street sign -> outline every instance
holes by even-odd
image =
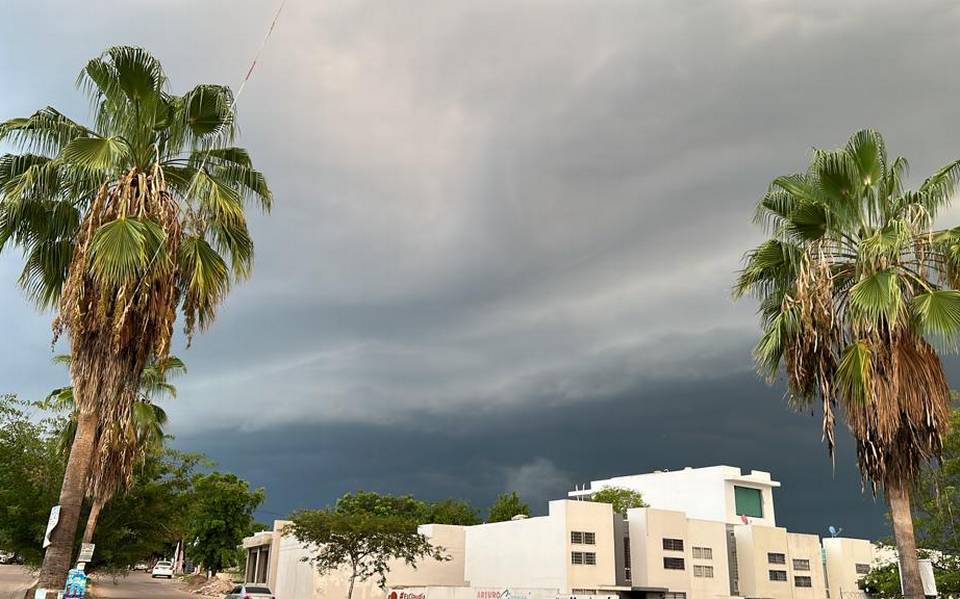
[[[88,563],[92,561],[92,559],[95,547],[95,544],[89,543],[82,543],[80,553],[78,558],[78,562],[84,563]]]
[[[56,527],[59,521],[61,506],[57,505],[52,508],[49,516],[48,523],[42,547],[45,549],[51,544],[50,535]]]

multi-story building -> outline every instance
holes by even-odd
[[[780,486],[768,473],[754,471],[744,476],[738,468],[719,466],[612,478],[591,483],[589,488],[573,490],[569,499],[550,501],[546,515],[471,526],[424,525],[419,530],[449,555],[446,561],[425,560],[413,568],[402,562],[391,564],[387,585],[402,599],[551,599],[562,597],[629,599],[840,599],[857,596],[857,583],[879,556],[867,540],[836,538],[821,540],[816,534],[796,534],[776,525],[772,490]],[[270,583],[278,599],[316,599],[345,595],[347,580],[345,573],[318,575],[305,560],[309,550],[282,532],[283,523],[277,523],[273,530],[246,539],[248,580]],[[610,505],[586,501],[595,491],[612,486],[638,489],[650,506],[616,514]],[[355,588],[354,599],[383,599],[386,593],[370,580]]]

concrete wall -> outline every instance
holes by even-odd
[[[292,537],[279,536],[277,557],[276,577],[272,587],[277,599],[340,599],[346,597],[349,586],[349,571],[344,568],[321,576],[310,562],[305,562],[314,552]],[[435,546],[442,547],[449,560],[441,561],[431,559],[419,561],[415,568],[399,560],[389,562],[388,585],[396,587],[442,585],[465,586],[464,576],[465,528],[458,526],[436,525],[420,526],[420,532],[428,537]],[[387,596],[375,577],[365,581],[357,581],[353,595],[354,599],[382,599]]]
[[[820,539],[818,535],[791,533],[787,533],[788,553],[788,573],[794,599],[824,599],[827,590],[822,559]],[[810,576],[813,587],[797,587],[796,582],[796,576]],[[809,570],[803,570],[795,567],[794,560],[806,560],[809,564]]]
[[[779,486],[779,482],[773,481],[769,473],[756,471],[744,475],[739,468],[727,466],[715,466],[704,468],[687,468],[682,470],[657,472],[592,481],[588,490],[581,490],[568,493],[572,497],[583,497],[606,487],[622,487],[636,490],[642,493],[646,502],[653,508],[685,512],[689,518],[741,524],[743,520],[736,513],[734,495],[735,485],[761,490],[763,509],[763,518],[750,518],[753,523],[769,526],[776,525],[772,488]]]
[[[564,521],[559,517],[541,516],[520,520],[472,526],[465,529],[465,543],[466,551],[465,578],[468,585],[476,587],[511,586],[520,587],[561,589],[566,586],[566,563],[564,559],[566,547]]]
[[[726,546],[726,525],[721,522],[690,519],[682,512],[643,508],[628,511],[628,521],[632,558],[633,586],[647,588],[662,588],[672,592],[684,592],[692,599],[709,599],[729,596],[729,581]],[[683,551],[666,550],[662,547],[664,538],[683,540]],[[679,570],[664,568],[664,558],[683,558],[685,569]],[[694,557],[693,547],[710,548],[711,558]],[[695,576],[696,566],[713,568],[712,577]]]
[[[868,540],[845,538],[825,538],[823,544],[826,560],[827,581],[832,598],[838,599],[845,594],[859,590],[857,583],[863,575],[857,573],[856,568],[857,564],[864,564],[873,565],[877,557],[873,544]]]
[[[566,584],[561,588],[561,592],[572,593],[577,589],[589,589],[598,591],[605,586],[615,586],[617,582],[614,525],[614,514],[609,504],[577,501],[561,500],[550,502],[550,517],[562,517],[564,524],[564,534],[567,550],[564,557],[567,573]],[[592,552],[597,556],[595,565],[582,565],[572,564],[571,552]],[[590,532],[595,534],[595,544],[591,545],[571,543],[571,531]]]

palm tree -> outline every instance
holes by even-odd
[[[938,350],[954,348],[960,331],[960,228],[937,230],[933,228],[938,212],[948,205],[960,174],[960,161],[950,163],[930,176],[914,191],[903,187],[908,162],[902,157],[889,161],[881,134],[867,129],[854,134],[844,148],[814,151],[808,171],[775,178],[757,208],[756,219],[770,237],[747,255],[734,292],[738,297],[751,292],[759,299],[759,316],[764,331],[754,351],[759,370],[772,381],[782,368],[786,375],[789,401],[799,409],[822,409],[822,431],[832,457],[835,445],[835,417],[840,414],[855,439],[859,466],[865,484],[884,491],[890,507],[907,598],[923,598],[908,490],[922,464],[939,456],[949,421],[950,396]]]
[[[23,153],[0,156],[0,248],[10,244],[22,248],[26,262],[19,282],[40,308],[55,308],[54,338],[66,331],[70,341],[72,386],[78,411],[77,427],[60,496],[60,520],[46,553],[39,580],[42,588],[62,588],[70,563],[74,538],[101,420],[107,415],[122,422],[132,408],[143,371],[151,358],[166,358],[178,310],[182,313],[188,342],[195,330],[208,326],[234,281],[250,275],[254,248],[246,223],[245,202],[252,199],[267,211],[273,198],[262,174],[254,169],[247,151],[231,145],[236,133],[232,94],[228,87],[203,84],[181,95],[172,94],[160,62],[141,48],[113,47],[87,63],[79,75],[78,86],[90,96],[94,124],[81,125],[51,107],[0,124],[0,140],[15,144]]]
[[[119,491],[132,485],[136,467],[145,457],[162,452],[165,438],[164,428],[168,420],[167,413],[155,402],[165,396],[176,398],[176,388],[167,378],[187,371],[184,363],[176,356],[169,356],[159,361],[153,358],[144,369],[137,397],[125,421],[117,421],[109,417],[102,419],[97,436],[97,446],[88,480],[87,493],[92,502],[82,540],[85,544],[92,542],[98,519],[103,508]],[[53,390],[44,402],[47,406],[71,414],[61,434],[60,447],[64,455],[68,456],[76,433],[77,415],[72,386]],[[56,362],[70,364],[70,355],[62,355],[55,358]]]

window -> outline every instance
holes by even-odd
[[[578,531],[571,531],[571,544],[583,544],[583,533]]]
[[[572,589],[572,595],[597,595],[597,589],[578,589],[574,588],[576,589]]]
[[[683,558],[663,557],[663,563],[664,569],[671,570],[685,570],[685,563]]]
[[[662,542],[664,550],[675,551],[684,551],[684,543],[682,539],[663,538]]]
[[[692,554],[693,558],[697,559],[712,560],[712,548],[708,547],[704,547],[692,546]]]
[[[594,532],[583,532],[583,543],[589,545],[596,545],[596,536]]]
[[[596,553],[592,552],[571,552],[571,563],[575,565],[596,565]]]
[[[625,580],[630,581],[632,577],[631,565],[630,537],[623,537],[623,545],[624,557],[625,569],[624,567],[625,574],[624,576]]]
[[[793,559],[793,569],[797,571],[810,571],[810,561],[806,559]]]
[[[702,578],[714,578],[714,571],[713,566],[698,565],[694,565],[694,576]]]
[[[855,565],[857,575],[862,575],[869,574],[870,570],[870,564],[858,563]]]
[[[686,599],[686,592],[668,592],[663,594],[663,599]]]
[[[773,564],[786,564],[785,558],[785,554],[781,553],[768,553],[768,563]]]
[[[795,586],[797,587],[812,588],[812,578],[809,576],[795,576],[794,581],[795,579]]]
[[[783,581],[787,581],[787,574],[785,570],[769,570],[769,581],[776,581],[780,582]]]
[[[734,487],[735,495],[735,507],[737,515],[744,515],[750,517],[759,518],[763,518],[762,499],[762,492],[758,489],[736,486]]]

